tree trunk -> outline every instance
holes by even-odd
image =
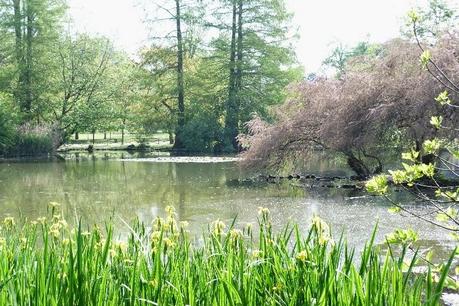
[[[104,140],[108,139],[107,138],[107,134],[108,133],[104,132]]]
[[[172,129],[168,129],[169,138],[169,142],[170,144],[174,144],[174,137]]]
[[[15,49],[16,55],[15,53],[17,64],[21,63],[23,59],[22,48],[22,27],[21,6],[21,0],[13,0],[14,18],[15,43]]]
[[[25,68],[23,41],[23,30],[22,7],[21,0],[13,0],[14,20],[15,44],[15,52],[16,62],[18,69],[18,76],[19,74],[18,84],[15,93],[16,104],[20,107],[21,111],[24,111],[24,75]]]
[[[175,141],[174,145],[174,149],[183,149],[183,132],[185,124],[185,109],[184,100],[185,96],[184,89],[184,78],[183,55],[183,42],[181,26],[181,7],[180,0],[175,0],[176,6],[176,23],[177,45],[177,74],[178,112],[178,123],[176,131]]]
[[[79,134],[77,131],[75,134],[75,140],[79,140]]]
[[[95,132],[97,131],[93,130],[92,133],[92,143],[94,146],[95,142]]]
[[[232,140],[234,148],[239,152],[239,145],[236,139],[239,133],[240,112],[241,102],[242,79],[243,49],[243,0],[238,0],[238,28],[237,51],[237,55],[236,78],[236,102],[235,106],[236,106],[235,112],[236,128],[236,132]]]
[[[24,101],[23,110],[31,117],[32,102],[33,98],[32,89],[32,73],[33,43],[33,20],[34,18],[33,13],[33,9],[31,6],[31,1],[29,0],[26,6],[26,23],[27,21],[26,29],[26,59],[24,75]]]
[[[367,166],[351,152],[346,152],[344,153],[347,157],[347,162],[350,168],[356,173],[358,177],[364,179],[369,177],[371,173]]]
[[[233,140],[237,135],[236,102],[237,97],[236,76],[236,46],[237,24],[237,7],[236,0],[233,0],[232,25],[229,68],[230,66],[229,77],[229,86],[228,97],[226,105],[225,128],[225,147],[231,146],[232,151],[235,149]]]

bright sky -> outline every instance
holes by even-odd
[[[294,24],[298,28],[301,37],[297,45],[297,54],[300,61],[305,67],[307,73],[316,71],[320,66],[323,59],[330,53],[334,43],[340,42],[351,46],[362,40],[369,40],[373,42],[383,42],[398,35],[406,13],[412,8],[427,3],[427,0],[287,0],[289,9],[295,13]],[[137,6],[138,0],[69,0],[70,6],[70,13],[79,31],[84,31],[107,36],[114,40],[116,45],[132,54],[147,43],[148,31],[142,22],[144,14],[141,7]],[[459,0],[449,0],[454,8]]]

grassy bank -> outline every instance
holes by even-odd
[[[110,133],[96,133],[94,136],[94,144],[93,141],[93,134],[80,134],[78,141],[73,138],[59,148],[58,151],[62,152],[73,151],[82,151],[86,150],[90,144],[94,150],[106,151],[111,150],[170,150],[173,146],[169,141],[169,135],[165,133],[159,133],[153,134],[148,137],[140,137],[135,134],[126,133],[124,137],[124,142],[121,144],[121,133],[117,132]]]
[[[366,305],[435,305],[439,302],[443,278],[434,284],[432,275],[414,275],[404,258],[394,258],[388,254],[383,257],[370,240],[361,254],[356,254],[342,241],[334,241],[327,226],[322,220],[315,218],[308,233],[304,237],[296,226],[291,226],[277,234],[272,232],[268,210],[260,209],[259,227],[247,226],[240,230],[217,221],[210,225],[208,231],[199,239],[189,238],[185,223],[176,223],[173,209],[168,207],[168,219],[155,219],[151,228],[139,223],[133,224],[131,233],[126,242],[115,240],[109,224],[103,232],[97,228],[87,231],[81,228],[71,229],[53,209],[53,219],[42,218],[19,225],[11,218],[4,219],[0,232],[0,305]]]

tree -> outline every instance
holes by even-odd
[[[188,30],[192,28],[197,19],[195,14],[199,5],[200,1],[173,0],[166,0],[155,3],[156,16],[153,17],[151,21],[154,27],[167,28],[173,27],[174,30],[164,35],[162,34],[153,37],[154,44],[153,49],[167,49],[173,51],[175,54],[174,64],[166,68],[175,70],[175,85],[174,94],[176,101],[176,114],[177,122],[175,130],[175,137],[174,150],[184,150],[182,134],[186,123],[186,110],[185,106],[186,102],[185,75],[186,74],[184,65],[187,56],[193,55],[195,51],[193,48],[187,49],[189,42],[193,43],[192,36],[188,36]]]
[[[102,96],[111,94],[101,90],[112,53],[112,47],[108,40],[103,38],[99,39],[90,37],[86,35],[79,35],[75,36],[67,35],[61,39],[58,49],[55,52],[55,66],[52,85],[47,96],[46,120],[57,125],[62,134],[64,140],[73,133],[87,129],[88,124],[92,123],[94,119],[87,118],[93,116],[95,111],[101,111],[100,102],[107,98]]]
[[[372,44],[367,41],[363,41],[358,43],[355,47],[349,48],[340,43],[332,50],[332,53],[321,63],[324,65],[335,70],[337,80],[338,79],[342,79],[346,71],[346,65],[352,65],[356,58],[363,56],[377,56],[381,51],[381,46],[378,44]]]
[[[459,64],[457,45],[457,32],[445,42],[445,38],[436,39],[437,45],[429,48],[422,41],[423,28],[419,26],[420,16],[413,10],[409,15],[412,25],[414,38],[421,53],[420,62],[422,67],[442,88],[439,95],[430,103],[436,103],[441,106],[439,111],[441,115],[432,116],[429,122],[437,132],[432,138],[425,140],[421,146],[417,146],[402,154],[403,163],[400,169],[389,171],[390,175],[380,175],[372,177],[366,184],[367,191],[376,195],[383,196],[394,206],[389,210],[393,213],[401,213],[416,217],[449,232],[453,240],[459,240],[459,211],[457,207],[459,200],[459,150],[458,141],[459,131],[457,122],[452,123],[448,118],[457,117],[458,104],[453,101],[457,101],[459,90],[457,71]],[[404,248],[408,247],[415,252],[411,244],[415,239],[408,239],[404,238],[409,231],[398,229],[388,237],[388,243],[402,243]],[[408,205],[398,202],[389,187],[389,182],[409,193],[413,197],[413,201]],[[450,274],[448,264],[433,264],[430,259],[433,255],[432,250],[422,259],[430,266],[428,271],[442,271]],[[449,276],[443,277],[448,288],[455,290],[459,289],[456,269],[456,277]],[[421,214],[412,209],[413,202],[425,206],[427,212]],[[449,47],[442,50],[437,49],[439,43]],[[445,132],[453,137],[445,138]],[[452,257],[448,263],[452,263]],[[456,250],[453,255],[457,256]]]
[[[205,23],[208,27],[218,29],[218,36],[213,39],[210,45],[213,49],[211,55],[214,60],[219,62],[221,67],[227,71],[225,76],[227,89],[224,108],[224,149],[228,151],[238,151],[239,147],[236,138],[239,133],[244,130],[244,123],[250,119],[251,113],[256,112],[263,116],[267,115],[267,108],[271,105],[281,103],[285,97],[284,87],[292,81],[300,79],[303,71],[296,65],[295,56],[291,49],[292,38],[288,30],[291,18],[285,7],[285,1],[266,1],[262,0],[252,1],[245,1],[241,0],[227,1],[222,0],[219,7],[215,9],[210,19]]]
[[[234,151],[238,149],[236,137],[244,128],[243,123],[249,119],[252,112],[258,112],[266,116],[268,105],[280,103],[285,97],[284,87],[293,80],[301,78],[301,71],[297,66],[291,49],[287,26],[291,16],[286,11],[284,1],[256,1],[222,0],[191,3],[164,1],[164,4],[158,4],[159,12],[151,22],[162,29],[175,27],[172,32],[153,37],[154,44],[142,53],[142,64],[145,69],[150,71],[153,79],[151,92],[152,96],[151,104],[162,106],[154,108],[177,118],[175,126],[176,134],[175,148],[197,151],[196,140],[202,135],[206,135],[204,143],[199,141],[201,150],[210,151]],[[204,6],[211,13],[205,15]],[[181,129],[186,137],[178,135]],[[180,23],[176,20],[180,12]],[[183,91],[183,102],[181,97]]]
[[[145,88],[151,88],[149,83],[146,87],[145,84],[146,73],[139,65],[128,58],[126,54],[119,53],[114,55],[116,59],[114,64],[108,72],[106,86],[109,86],[105,90],[112,93],[109,100],[110,109],[108,111],[108,121],[105,127],[112,130],[121,130],[122,136],[121,142],[124,143],[126,129],[140,133],[145,131],[151,134],[156,130],[145,130],[144,116],[148,116],[151,114],[146,107],[147,102],[145,98]]]
[[[39,115],[39,104],[41,101],[41,97],[46,91],[45,67],[49,64],[47,54],[58,38],[61,20],[65,10],[65,5],[63,1],[57,0],[2,0],[0,8],[0,14],[3,21],[0,25],[4,34],[14,37],[14,64],[16,68],[16,77],[9,86],[14,89],[14,94],[16,101],[24,115],[25,120],[29,120],[33,118],[38,119]]]
[[[459,238],[457,234],[459,230],[459,212],[456,206],[459,201],[459,150],[457,142],[459,134],[458,125],[456,121],[451,122],[448,118],[457,118],[457,111],[459,107],[453,102],[458,98],[459,90],[458,79],[454,77],[459,65],[458,48],[455,42],[458,34],[449,38],[446,42],[441,39],[437,43],[449,47],[443,49],[433,48],[427,49],[421,41],[417,31],[423,28],[418,26],[419,17],[414,11],[410,15],[413,26],[413,34],[421,53],[420,60],[422,68],[430,74],[431,78],[441,86],[440,94],[430,101],[441,106],[439,110],[441,114],[430,117],[429,122],[437,133],[433,134],[431,138],[424,141],[422,145],[414,147],[408,152],[402,153],[402,158],[406,161],[401,169],[390,171],[390,178],[384,175],[376,176],[367,182],[367,188],[370,192],[380,195],[384,195],[395,207],[394,211],[402,211],[452,232],[455,239]],[[422,202],[432,207],[432,213],[420,215],[403,204],[396,201],[390,196],[388,185],[389,178],[393,183],[411,193],[417,202]],[[453,136],[446,139],[445,135]]]
[[[176,65],[176,55],[174,51],[169,48],[152,47],[141,52],[141,70],[140,75],[143,100],[143,104],[139,110],[139,114],[142,118],[142,126],[144,131],[152,132],[156,130],[167,130],[171,139],[176,131],[177,121],[177,104],[173,101],[177,101],[176,88],[176,80],[177,76],[174,68]]]
[[[435,97],[434,93],[440,91],[442,86],[423,71],[417,69],[418,57],[416,44],[400,40],[395,40],[383,45],[383,50],[379,56],[364,56],[356,59],[352,66],[348,66],[347,70],[342,80],[319,79],[301,82],[292,87],[291,97],[277,112],[278,119],[276,123],[269,124],[257,118],[249,123],[249,134],[240,138],[242,144],[248,149],[243,155],[249,165],[281,167],[288,159],[306,158],[317,149],[327,150],[345,157],[350,167],[361,179],[382,171],[385,157],[390,153],[398,155],[401,148],[412,145],[418,147],[426,140],[438,133],[428,122],[430,117],[439,111],[440,106],[430,103]],[[455,48],[455,36],[438,42],[435,52],[443,54],[441,62],[448,63],[454,60]],[[444,120],[451,126],[457,126],[459,122],[458,116],[445,116]],[[444,130],[444,138],[451,139],[455,137],[452,131]],[[459,67],[454,66],[447,69],[459,73]]]
[[[434,44],[437,39],[443,34],[448,31],[455,28],[459,17],[456,11],[448,6],[447,2],[443,0],[430,0],[427,7],[418,7],[415,11],[418,19],[416,22],[416,35],[418,39],[428,44]],[[407,22],[401,31],[403,36],[410,39],[414,39],[414,36],[412,19],[409,16]]]

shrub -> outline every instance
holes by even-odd
[[[14,142],[15,132],[13,124],[10,119],[9,115],[0,108],[0,155],[4,154],[13,146]]]
[[[222,127],[220,126],[218,121],[213,114],[205,113],[198,113],[188,121],[184,127],[182,141],[186,150],[191,152],[214,153],[219,153],[221,150],[220,146],[222,137]]]
[[[11,131],[10,141],[3,151],[3,154],[7,156],[36,156],[51,153],[56,147],[57,140],[56,134],[53,129],[47,126],[33,126],[29,124],[25,124]]]

